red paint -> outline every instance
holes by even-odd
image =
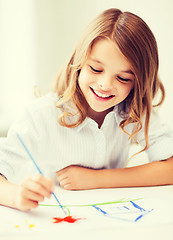
[[[59,223],[65,221],[63,222],[73,223],[79,220],[81,220],[81,218],[75,218],[71,216],[69,216],[62,218],[56,217],[52,219],[52,222],[55,223]]]

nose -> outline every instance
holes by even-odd
[[[97,82],[99,86],[102,90],[107,91],[111,90],[113,87],[113,81],[112,77],[108,76],[105,74],[106,75],[99,76],[99,78]]]

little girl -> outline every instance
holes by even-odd
[[[55,90],[37,100],[27,108],[20,121],[16,122],[9,130],[7,138],[2,139],[0,143],[0,204],[26,211],[38,206],[38,202],[51,195],[53,188],[53,178],[55,178],[64,189],[72,190],[103,188],[149,186],[173,184],[173,134],[165,125],[161,123],[152,105],[156,95],[160,91],[161,99],[155,106],[160,105],[164,99],[164,88],[158,77],[158,53],[156,41],[151,31],[145,22],[137,16],[129,12],[122,12],[117,9],[109,9],[100,14],[88,27],[81,38],[74,52],[66,66],[59,73]],[[134,167],[125,168],[128,157],[131,142],[139,143],[148,155],[149,163]],[[34,172],[34,167],[15,134],[19,134],[44,173],[48,172],[51,178],[30,174]]]

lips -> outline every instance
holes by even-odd
[[[94,95],[102,99],[110,99],[114,97],[116,95],[109,95],[104,93],[98,92],[98,91],[93,89],[93,88],[90,87],[91,91],[95,94]]]

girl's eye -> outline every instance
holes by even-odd
[[[103,70],[98,70],[94,68],[91,66],[90,65],[91,70],[96,73],[101,73],[102,71]]]
[[[122,78],[119,76],[117,76],[118,79],[123,82],[129,82],[130,80],[131,79]]]

